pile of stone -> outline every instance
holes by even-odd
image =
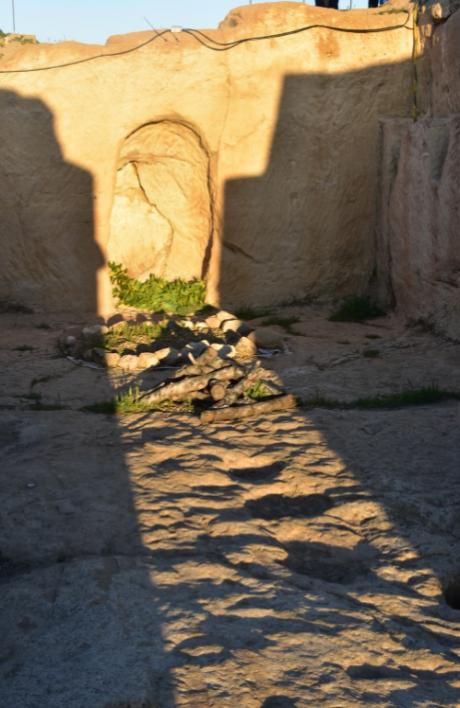
[[[278,377],[272,372],[263,368],[257,357],[255,334],[247,324],[228,312],[219,311],[209,317],[168,317],[138,313],[128,318],[117,317],[100,324],[69,330],[62,335],[59,342],[61,351],[75,362],[89,362],[93,365],[118,368],[129,373],[160,369],[175,369],[174,375],[157,386],[141,394],[140,401],[153,408],[167,402],[174,404],[190,403],[200,410],[202,423],[248,417],[257,414],[295,407],[295,397],[286,394]],[[179,333],[178,341],[186,342],[180,349],[166,344]],[[124,334],[135,332],[134,341],[126,341]],[[149,339],[144,332],[160,332]],[[156,324],[156,329],[149,329]]]
[[[224,358],[250,359],[256,356],[257,350],[253,331],[247,324],[228,312],[220,311],[205,319],[197,317],[167,317],[137,313],[135,319],[118,316],[109,320],[105,323],[78,328],[70,328],[59,340],[61,350],[66,356],[111,368],[115,367],[125,371],[140,371],[156,368],[175,367],[194,362],[195,358],[210,350]],[[115,334],[132,325],[157,325],[166,318],[168,322],[165,337],[155,337],[150,341],[128,341],[121,347],[114,349],[103,345],[109,334]],[[190,331],[190,341],[180,348],[164,343],[168,338],[168,330]]]

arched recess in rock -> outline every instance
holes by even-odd
[[[212,208],[209,187],[209,159],[198,135],[191,129],[180,123],[167,120],[143,126],[129,136],[122,147],[118,165],[108,250],[109,260],[125,265],[132,277],[144,281],[151,273],[169,280],[181,278],[188,280],[203,277],[212,233]]]

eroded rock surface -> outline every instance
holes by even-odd
[[[164,121],[140,128],[126,140],[120,156],[111,222],[111,232],[108,247],[108,255],[111,261],[126,265],[131,276],[143,281],[152,273],[168,280],[201,278],[205,270],[205,255],[212,234],[211,197],[208,187],[209,171],[209,161],[197,135],[189,127],[169,121]]]

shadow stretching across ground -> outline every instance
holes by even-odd
[[[387,572],[401,545],[417,552],[410,562],[419,581],[424,562],[441,578],[447,562],[438,563],[431,536],[419,533],[432,523],[434,540],[446,489],[431,493],[437,464],[453,470],[460,460],[458,442],[446,451],[433,444],[431,462],[408,455],[424,436],[406,428],[408,417],[401,412],[398,438],[379,412],[382,428],[369,438],[359,412],[349,413],[347,422],[335,412],[282,415],[249,423],[201,428],[189,418],[138,415],[119,419],[75,411],[20,413],[2,412],[4,435],[0,436],[7,479],[0,577],[9,612],[3,612],[2,703],[5,708],[68,707],[120,708],[231,705],[267,708],[301,706],[326,701],[381,703],[382,694],[362,682],[390,681],[383,698],[392,705],[411,706],[430,699],[443,706],[457,705],[460,673],[450,668],[458,662],[459,638],[444,631],[452,617],[416,585]],[[369,203],[360,223],[348,220],[353,192],[364,189],[368,173],[356,160],[338,174],[337,163],[345,158],[336,136],[340,131],[348,161],[351,151],[365,159],[378,145],[377,119],[372,127],[372,147],[347,145],[361,114],[352,104],[344,122],[343,101],[373,74],[384,84],[390,71],[408,76],[409,68],[383,66],[347,75],[286,77],[268,171],[259,178],[232,181],[226,188],[221,291],[223,304],[240,292],[246,304],[257,305],[260,293],[269,292],[271,302],[279,299],[279,278],[291,280],[293,295],[346,290],[352,282],[369,280],[375,205]],[[93,239],[92,176],[63,160],[48,109],[39,102],[0,92],[1,154],[11,147],[11,161],[2,162],[0,181],[9,188],[1,237],[8,264],[25,263],[17,281],[31,288],[65,289],[59,274],[61,259],[72,259],[75,282],[85,290],[89,310],[97,308],[96,273],[104,260]],[[400,666],[382,664],[380,655],[363,662],[361,641],[368,652],[376,641],[393,645],[389,654]],[[409,525],[397,505],[412,495],[425,499]],[[337,102],[337,122],[319,124],[316,109],[324,102]],[[379,542],[368,523],[378,506],[389,522]],[[414,668],[418,654],[428,654],[448,670]],[[340,511],[360,503],[367,514],[354,525]],[[30,504],[20,509],[11,500],[28,486],[33,472]],[[318,215],[317,200],[325,194],[335,209]],[[21,242],[10,239],[9,225],[21,224]],[[356,538],[351,547],[339,543],[346,533]],[[408,617],[398,616],[391,607],[407,608]],[[356,430],[350,438],[349,420],[356,420]],[[26,117],[19,125],[13,120],[18,111]],[[42,221],[55,227],[45,235]],[[12,276],[5,282],[15,296]],[[384,98],[366,95],[369,104]],[[22,159],[14,159],[20,143]]]

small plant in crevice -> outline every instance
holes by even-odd
[[[387,314],[367,297],[354,296],[345,299],[339,308],[328,317],[329,321],[336,322],[362,322],[366,320],[383,316]]]
[[[262,400],[273,395],[272,390],[262,381],[258,379],[249,386],[244,390],[245,395],[249,398],[256,401]]]
[[[172,314],[186,315],[191,314],[203,308],[205,304],[206,287],[203,280],[197,280],[187,281],[180,279],[169,281],[151,274],[147,280],[141,282],[129,276],[127,269],[120,264],[108,262],[113,295],[121,304],[157,312],[166,312]]]

